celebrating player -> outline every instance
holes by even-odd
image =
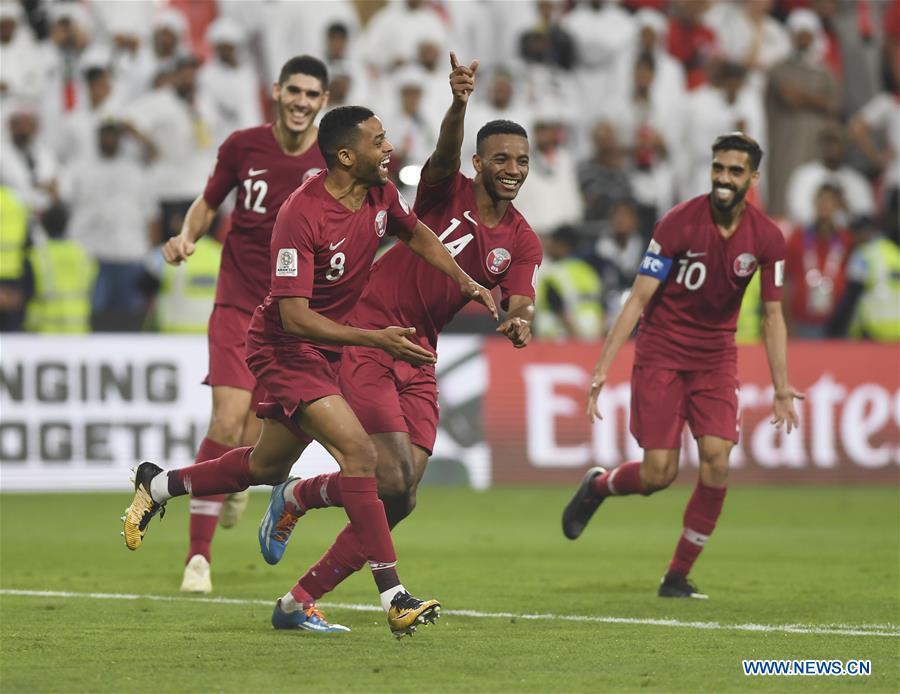
[[[278,106],[276,122],[235,132],[220,147],[215,167],[203,193],[191,204],[180,234],[166,242],[162,252],[168,263],[177,264],[191,257],[197,240],[208,231],[218,209],[229,192],[237,187],[237,203],[231,215],[232,226],[223,250],[215,304],[209,323],[209,374],[204,382],[212,386],[212,413],[208,430],[197,453],[196,463],[215,458],[236,447],[254,444],[261,427],[251,408],[259,399],[258,384],[245,363],[245,337],[254,309],[265,300],[269,286],[269,245],[276,216],[285,199],[306,179],[326,166],[316,141],[315,117],[327,101],[327,69],[319,59],[301,55],[286,62],[271,93]],[[190,508],[190,541],[181,591],[207,593],[212,590],[210,573],[211,545],[217,521],[224,527],[233,527],[247,503],[247,492],[192,498]]]
[[[589,418],[600,417],[598,398],[614,358],[643,315],[638,335],[631,385],[631,431],[644,450],[643,462],[627,462],[610,471],[597,467],[591,468],[562,514],[563,533],[570,539],[577,539],[600,504],[607,496],[647,495],[668,487],[677,475],[683,428],[686,420],[699,446],[700,478],[685,510],[683,532],[658,592],[659,596],[707,598],[686,577],[715,527],[726,493],[729,454],[739,435],[739,389],[734,332],[743,294],[755,271],[760,268],[764,309],[763,326],[765,346],[774,387],[773,424],[789,432],[799,424],[793,400],[802,397],[788,385],[785,325],[781,307],[783,288],[785,243],[782,233],[768,217],[744,200],[749,188],[757,183],[762,152],[755,140],[739,132],[718,137],[712,147],[712,192],[681,203],[666,214],[657,225],[629,297],[607,339],[593,373],[587,407]]]
[[[479,131],[473,164],[478,173],[473,181],[459,172],[467,100],[473,90],[477,61],[468,66],[460,65],[452,52],[450,82],[453,100],[441,126],[437,147],[423,169],[414,210],[431,228],[443,229],[440,238],[462,268],[486,287],[500,286],[508,318],[496,329],[518,347],[525,347],[531,339],[535,274],[542,258],[540,241],[522,216],[511,204],[528,175],[529,149],[525,129],[509,121],[491,121]],[[413,512],[416,490],[434,445],[438,418],[438,397],[433,364],[412,366],[376,349],[356,346],[346,351],[341,367],[341,388],[377,450],[377,482],[391,528]],[[368,285],[349,322],[367,330],[385,324],[413,325],[418,343],[436,351],[438,333],[470,299],[450,280],[398,244],[375,263]],[[308,510],[328,505],[322,492],[334,474],[303,480],[292,479],[273,489],[270,504],[259,530],[260,547],[266,560],[273,564],[280,560],[296,520]],[[338,536],[334,544],[285,597],[309,606],[366,563],[361,531],[353,520]]]
[[[387,233],[398,236],[412,251],[450,277],[465,297],[481,302],[497,317],[491,293],[462,271],[432,231],[421,222],[389,181],[387,167],[392,149],[379,120],[369,109],[354,106],[335,109],[322,119],[317,139],[328,170],[315,175],[289,197],[278,214],[271,242],[271,289],[263,304],[255,310],[247,337],[247,364],[272,401],[260,405],[256,413],[265,420],[256,446],[233,449],[217,459],[168,472],[147,461],[136,469],[134,498],[124,518],[124,536],[129,549],[138,549],[150,520],[170,498],[187,494],[202,496],[240,491],[254,484],[278,484],[284,481],[295,461],[313,438],[318,441],[336,458],[342,473],[331,477],[320,493],[332,505],[343,506],[358,534],[394,635],[411,634],[418,623],[433,621],[441,609],[437,600],[418,600],[408,593],[399,580],[392,540],[375,479],[376,451],[339,389],[338,376],[342,345],[360,345],[379,349],[417,366],[435,361],[433,352],[407,339],[416,332],[411,326],[366,330],[345,325],[345,319],[360,296],[381,238]],[[277,600],[272,619],[274,627],[343,632],[345,628],[328,623],[314,605],[307,608],[291,599]]]

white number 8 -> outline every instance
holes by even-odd
[[[343,252],[338,252],[331,258],[330,265],[331,269],[325,276],[328,281],[335,281],[341,277],[344,274],[346,257]]]

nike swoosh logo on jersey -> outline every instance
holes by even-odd
[[[686,256],[690,258],[698,257],[707,255],[706,254],[706,252],[693,252],[689,250],[689,251],[686,252]]]
[[[267,169],[255,169],[251,168],[248,172],[248,176],[254,176],[262,174],[267,172],[269,170]]]
[[[335,243],[329,245],[329,249],[333,251],[337,249],[345,240],[345,238],[342,238],[339,242]]]
[[[467,210],[463,212],[463,214],[464,218],[471,222],[474,226],[478,226],[478,224],[471,215],[469,210]]]

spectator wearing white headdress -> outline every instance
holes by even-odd
[[[574,9],[562,18],[560,25],[575,40],[578,68],[576,72],[579,84],[583,110],[596,114],[601,112],[604,104],[610,95],[621,94],[619,62],[621,55],[632,52],[637,36],[637,30],[634,18],[621,8],[618,1],[581,0]]]
[[[783,25],[769,14],[775,0],[748,0],[741,3],[720,3],[712,7],[706,17],[706,21],[715,31],[722,54],[730,60],[741,64],[748,72],[749,86],[763,90],[767,71],[779,62],[787,58],[791,51],[791,39]]]
[[[793,49],[791,55],[771,68],[766,94],[766,104],[770,145],[767,151],[769,195],[769,214],[780,216],[786,213],[786,190],[789,177],[798,166],[816,158],[819,152],[819,142],[822,131],[837,114],[840,101],[839,85],[822,60],[823,34],[819,17],[812,10],[796,9],[788,16],[787,25],[791,35]]]
[[[59,170],[59,162],[48,142],[42,127],[42,117],[37,104],[29,100],[20,98],[4,104],[4,118],[2,138],[2,156],[0,160],[0,180],[6,185],[14,189],[19,199],[32,210],[41,213],[56,201]]]
[[[121,107],[121,95],[117,93],[112,70],[112,57],[109,48],[93,45],[85,51],[80,62],[81,76],[85,86],[85,96],[76,107],[62,117],[58,128],[53,134],[53,147],[61,162],[66,163],[77,161],[81,156],[95,151],[94,142],[97,129],[101,120],[117,112]]]
[[[260,101],[260,84],[255,71],[249,63],[245,50],[246,35],[240,25],[230,18],[219,18],[212,22],[207,29],[206,38],[213,51],[210,58],[198,72],[198,90],[215,112],[215,129],[213,138],[216,146],[222,143],[232,132],[259,124],[263,119]]]
[[[180,56],[190,52],[187,36],[188,23],[184,13],[170,6],[157,12],[153,17],[149,42],[142,44],[135,61],[129,68],[127,74],[122,75],[123,80],[128,85],[130,98],[137,98],[152,90],[156,79],[160,73],[172,72]]]
[[[640,53],[652,55],[656,68],[656,75],[651,90],[655,99],[674,105],[683,100],[687,90],[687,81],[684,66],[668,52],[665,47],[667,38],[668,22],[665,16],[658,11],[648,8],[644,8],[635,13],[634,18],[637,28],[637,38],[632,50],[625,53],[619,67],[622,72],[619,83],[627,89],[631,88],[634,63]]]
[[[395,85],[396,93],[391,106],[385,110],[386,114],[385,120],[394,149],[389,166],[392,173],[398,176],[401,183],[410,188],[403,190],[404,194],[414,195],[417,176],[410,177],[406,172],[400,176],[406,166],[421,167],[431,154],[436,144],[438,131],[425,113],[423,99],[429,74],[418,64],[411,64],[399,69],[391,75],[391,82]]]
[[[388,71],[397,66],[414,61],[417,48],[420,43],[428,41],[436,44],[442,53],[447,49],[447,41],[450,28],[435,8],[432,3],[426,0],[391,0],[388,4],[373,15],[364,31],[362,47],[362,57],[365,62],[380,72]]]
[[[86,7],[76,3],[54,3],[49,6],[48,13],[50,20],[49,40],[41,43],[45,90],[40,99],[41,115],[45,123],[52,124],[65,112],[73,110],[84,98],[84,87],[80,77],[80,59],[86,48],[91,44],[93,27],[90,15]]]
[[[44,89],[44,71],[42,65],[42,56],[29,25],[26,20],[21,5],[17,2],[6,0],[0,3],[0,64],[3,68],[0,72],[0,99],[5,100],[9,97],[23,97],[37,99]]]

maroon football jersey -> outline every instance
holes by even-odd
[[[419,218],[437,234],[461,268],[478,283],[489,288],[500,286],[504,305],[513,294],[534,297],[535,273],[542,260],[542,244],[522,215],[510,204],[500,222],[493,228],[486,227],[479,220],[472,179],[457,172],[431,186],[420,183],[414,209]],[[416,328],[418,340],[436,349],[438,333],[468,301],[454,281],[413,253],[404,245],[399,244],[387,252],[375,263],[367,286],[350,320],[350,324],[368,328],[396,325]]]
[[[256,310],[249,329],[265,342],[283,344],[305,341],[283,329],[277,299],[284,297],[307,297],[312,310],[338,323],[343,323],[363,291],[380,241],[385,234],[393,235],[402,230],[411,232],[417,224],[417,217],[392,183],[370,188],[361,208],[353,212],[337,201],[325,188],[326,171],[312,177],[289,197],[278,214],[272,236],[270,258],[271,288],[263,304]],[[321,345],[323,349],[340,351],[341,346]]]
[[[779,301],[783,293],[785,242],[782,232],[766,215],[748,203],[738,228],[728,240],[723,237],[713,219],[709,195],[703,195],[677,205],[659,221],[639,272],[659,278],[663,282],[646,307],[637,337],[635,363],[679,370],[707,370],[713,368],[736,368],[736,350],[734,335],[744,291],[758,267],[761,271],[762,301]]]
[[[238,307],[251,312],[263,301],[269,290],[269,244],[277,213],[288,196],[306,179],[325,168],[325,162],[316,143],[299,157],[285,154],[274,136],[273,123],[233,132],[219,148],[217,161],[203,194],[208,205],[218,208],[233,188],[237,187],[237,201],[231,216],[232,228],[225,240],[217,288],[216,303]]]

